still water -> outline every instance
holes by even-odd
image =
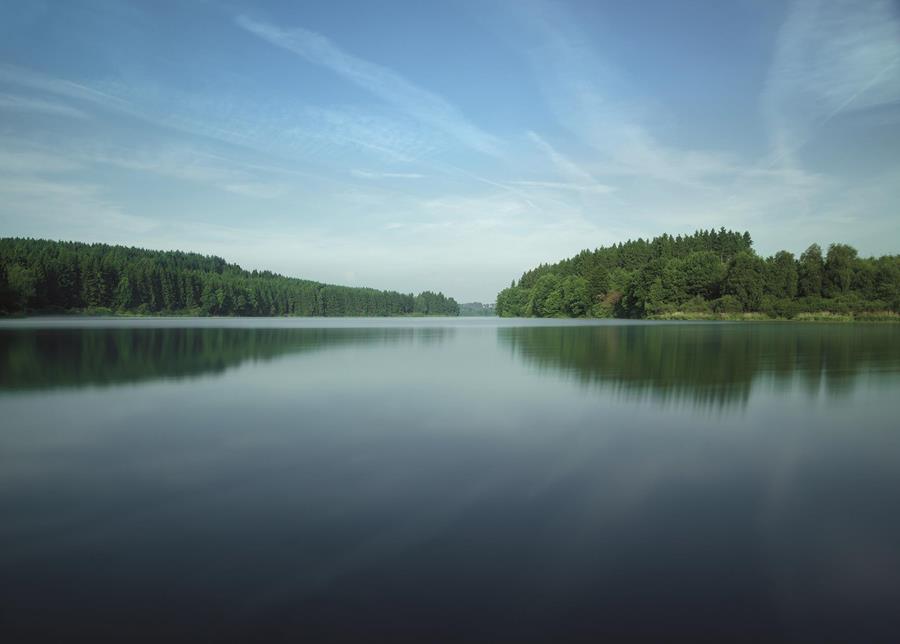
[[[478,319],[409,320],[24,320],[0,325],[0,637],[5,641],[443,641],[490,642],[634,640],[896,641],[900,615],[900,325],[543,322]]]

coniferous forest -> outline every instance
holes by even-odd
[[[647,241],[642,239],[584,251],[571,258],[529,270],[497,295],[497,314],[504,317],[616,317],[627,318],[704,317],[755,314],[776,318],[792,318],[814,314],[855,315],[883,312],[900,312],[900,255],[861,258],[853,247],[836,242],[825,251],[814,243],[798,257],[784,250],[770,257],[761,257],[754,251],[750,234],[719,229],[682,236],[663,235]]]
[[[213,316],[353,316],[458,315],[459,307],[454,299],[428,290],[417,295],[367,288],[338,286],[282,276],[268,271],[247,271],[218,257],[175,251],[156,251],[120,246],[3,237],[0,241],[0,314],[77,312],[155,314],[183,314]]]

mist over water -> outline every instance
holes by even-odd
[[[895,325],[661,323],[476,320],[70,320],[3,322],[0,329],[0,630],[19,642],[72,635],[153,641],[241,640],[592,641],[604,636],[615,639],[886,640],[900,625],[895,608],[900,602],[900,433],[900,329]]]

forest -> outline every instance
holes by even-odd
[[[851,245],[832,243],[824,253],[820,246],[813,244],[798,257],[785,250],[763,258],[754,251],[750,233],[721,230],[700,230],[691,235],[662,235],[650,240],[641,239],[585,251],[553,264],[544,264],[528,271],[497,295],[496,311],[502,317],[609,317],[632,318],[721,317],[757,314],[774,318],[792,318],[814,314],[855,315],[900,311],[900,255],[862,258]]]
[[[157,251],[121,246],[4,237],[0,242],[0,314],[11,315],[79,312],[149,314],[176,314],[209,316],[458,316],[460,307],[453,298],[429,291],[416,295],[358,287],[337,286],[308,280],[287,277],[267,271],[248,271],[219,257],[176,251]]]
[[[491,317],[495,316],[494,304],[486,304],[479,302],[469,302],[467,303],[460,303],[460,316],[475,317]]]

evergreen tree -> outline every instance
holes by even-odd
[[[459,311],[456,301],[442,294],[427,291],[417,296],[390,291],[329,285],[281,276],[267,271],[246,271],[219,258],[190,253],[155,251],[97,244],[6,238],[0,240],[0,312],[11,314],[27,312],[55,312],[90,308],[142,313],[187,313],[203,315],[341,315],[345,316],[437,315],[456,316]]]

